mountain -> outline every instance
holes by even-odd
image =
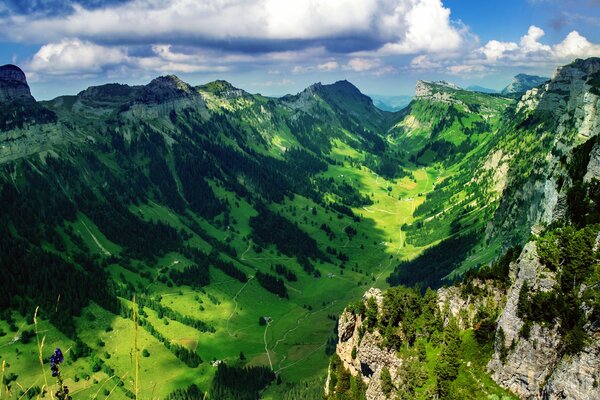
[[[30,102],[35,101],[31,95],[28,84],[27,84],[25,75],[21,69],[16,66],[8,64],[0,67],[0,102],[4,103],[15,102]]]
[[[368,96],[370,96],[373,100],[375,106],[380,109],[384,111],[396,112],[401,110],[409,104],[412,99],[412,96],[394,96],[372,95],[372,94]]]
[[[477,85],[472,85],[465,88],[468,90],[485,93],[491,93],[489,94],[498,93],[498,90],[488,88]]]
[[[135,397],[134,353],[140,352],[140,393],[144,396],[213,396],[283,398],[320,398],[330,356],[336,351],[336,316],[369,289],[401,285],[439,288],[497,259],[515,245],[525,245],[531,235],[555,221],[573,221],[580,230],[596,220],[594,191],[585,177],[596,172],[594,142],[598,128],[598,59],[587,59],[562,67],[551,81],[520,99],[469,91],[447,82],[419,81],[409,106],[397,112],[383,111],[349,82],[317,83],[294,95],[275,98],[252,94],[220,80],[193,87],[174,76],[159,77],[142,86],[106,84],[44,102],[31,99],[23,73],[12,65],[1,69],[1,88],[6,88],[0,123],[0,268],[6,279],[0,280],[0,355],[7,363],[8,391],[39,385],[39,358],[30,339],[38,332],[45,334],[44,360],[56,346],[70,351],[60,373],[71,390],[83,396],[98,394],[99,387],[91,382],[113,386],[112,398]],[[496,393],[506,393],[491,383],[480,360],[474,374]],[[434,353],[442,349],[433,343],[429,348]]]
[[[600,179],[597,111],[600,58],[576,61],[557,70],[553,78],[540,89],[531,91],[507,112],[502,135],[496,135],[487,159],[473,177],[471,183],[487,169],[504,170],[503,194],[494,216],[488,220],[488,235],[510,238],[515,225],[529,228],[518,242],[525,245],[513,247],[492,264],[465,274],[461,282],[436,290],[421,291],[403,286],[393,287],[384,292],[374,287],[365,292],[362,300],[348,306],[339,318],[336,354],[332,357],[325,389],[331,399],[349,392],[349,387],[357,387],[371,399],[387,399],[395,392],[399,398],[481,398],[485,397],[534,399],[593,398],[599,372],[600,343],[598,243],[600,239],[600,198],[595,194]],[[421,256],[431,265],[443,263],[447,254],[427,251]],[[400,268],[413,268],[413,262]]]
[[[500,91],[501,94],[506,95],[519,96],[523,94],[528,90],[538,86],[546,82],[549,78],[532,75],[522,74],[517,74],[513,79],[507,86]]]

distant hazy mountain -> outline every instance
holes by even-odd
[[[517,74],[513,79],[503,90],[502,88],[501,94],[507,95],[516,94],[521,94],[532,88],[540,85],[550,79],[548,78],[539,76],[523,74]]]
[[[412,96],[407,95],[395,96],[369,95],[373,100],[374,105],[378,108],[385,111],[398,111],[406,107],[410,102],[412,100]]]
[[[477,85],[471,85],[466,88],[467,90],[479,92],[484,93],[499,93],[499,91],[495,89],[492,89],[484,87]]]

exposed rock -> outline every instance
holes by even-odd
[[[477,312],[480,308],[497,309],[503,305],[504,299],[503,291],[499,288],[495,287],[491,281],[483,281],[476,279],[471,284],[481,292],[477,296],[471,295],[463,295],[461,286],[452,286],[438,289],[438,307],[444,317],[444,325],[446,325],[451,316],[456,318],[460,328],[465,329],[472,328],[474,324]]]
[[[339,342],[345,342],[349,340],[353,334],[356,324],[356,316],[352,313],[348,311],[344,311],[339,320],[338,329]]]
[[[543,391],[541,396],[544,400],[575,399],[591,399],[600,392],[598,385],[600,385],[600,334],[593,339],[592,345],[587,347],[577,354],[571,359],[563,359],[553,373]]]
[[[450,104],[459,104],[468,109],[462,101],[458,100],[454,97],[452,92],[458,90],[462,90],[461,88],[454,84],[444,81],[430,82],[428,81],[418,80],[415,87],[415,98],[420,99],[428,99],[432,101],[442,102]]]
[[[157,77],[147,85],[143,87],[130,105],[127,112],[138,118],[154,118],[170,116],[171,111],[178,111],[184,109],[189,109],[198,111],[202,116],[208,118],[208,109],[203,98],[194,88],[173,75]]]
[[[596,143],[592,149],[590,156],[590,160],[587,167],[587,171],[584,177],[584,181],[587,182],[591,181],[593,178],[600,179],[600,143]]]
[[[368,299],[372,297],[375,298],[376,303],[378,307],[378,310],[382,310],[381,309],[383,302],[383,294],[381,290],[377,288],[370,288],[363,296],[363,301],[366,303]]]
[[[532,89],[525,93],[517,107],[517,111],[526,110],[530,112],[534,110],[549,112],[553,114],[559,123],[557,130],[558,134],[564,134],[573,129],[583,136],[588,137],[600,133],[600,117],[599,106],[600,97],[590,91],[590,86],[587,81],[589,76],[600,71],[600,58],[591,58],[584,60],[578,60],[568,65],[557,69],[552,79],[542,86]]]
[[[33,102],[34,100],[31,95],[29,87],[27,83],[25,74],[20,68],[14,65],[8,64],[0,67],[0,101],[2,103],[15,101],[22,102]]]
[[[592,399],[597,391],[597,385],[600,380],[600,336],[598,332],[592,333],[591,344],[575,356],[566,356],[562,354],[563,341],[558,329],[558,325],[544,326],[534,323],[527,338],[520,336],[520,330],[524,323],[517,315],[517,307],[521,288],[525,282],[531,291],[551,291],[557,283],[553,273],[540,264],[534,242],[530,242],[524,248],[518,261],[510,266],[513,283],[508,292],[506,305],[498,321],[498,332],[501,328],[505,338],[503,343],[497,335],[494,357],[488,364],[488,369],[497,383],[519,395],[522,399]],[[502,348],[506,353],[506,359],[501,359]]]
[[[546,82],[550,78],[538,76],[523,74],[517,74],[513,79],[503,90],[502,88],[501,94],[506,95],[520,94],[524,93],[529,90]]]
[[[380,374],[384,367],[389,369],[393,380],[398,376],[397,372],[402,366],[402,360],[396,356],[396,351],[383,348],[381,334],[377,331],[371,332],[365,331],[365,327],[362,327],[362,316],[353,314],[350,310],[345,310],[340,317],[338,327],[338,342],[336,351],[344,366],[353,376],[360,376],[367,385],[367,400],[383,400],[387,398],[381,390]],[[374,297],[380,309],[383,301],[383,295],[380,289],[371,288],[362,296],[365,303],[369,298]],[[356,356],[352,358],[353,350]]]

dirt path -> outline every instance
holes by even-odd
[[[245,261],[245,256],[251,248],[252,244],[252,242],[250,239],[247,249],[241,254],[240,259],[240,260]]]
[[[267,319],[267,324],[265,328],[263,336],[264,344],[265,351],[267,355],[271,370],[274,371],[272,362],[269,351],[266,337],[268,328],[270,325],[272,320],[269,318]]]
[[[107,256],[111,256],[111,253],[105,248],[103,246],[89,228],[83,219],[81,219],[81,221],[83,225],[92,238],[95,243],[101,251],[102,252]]]
[[[227,320],[226,326],[226,330],[228,333],[230,337],[234,337],[235,332],[231,333],[229,329],[229,324],[231,319],[237,310],[238,306],[237,298],[254,277],[255,276],[251,276],[248,280],[239,290],[233,298],[234,304],[235,302],[235,307],[233,311],[231,313]]]

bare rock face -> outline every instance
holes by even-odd
[[[584,350],[573,356],[566,356],[562,354],[563,340],[556,326],[545,326],[534,323],[527,338],[519,334],[524,323],[517,314],[517,307],[522,286],[526,283],[532,292],[546,292],[552,290],[557,283],[554,273],[545,268],[539,261],[535,242],[530,242],[524,248],[518,261],[511,265],[511,279],[513,283],[508,291],[506,305],[499,319],[494,354],[488,365],[488,369],[493,379],[500,385],[510,390],[524,399],[590,399],[597,398],[598,390],[597,386],[600,381],[600,332],[594,332],[592,326],[586,326],[586,330],[591,331],[592,340]],[[505,340],[498,333],[501,329]],[[502,357],[503,351],[507,356]]]
[[[360,376],[367,385],[366,396],[368,400],[384,400],[388,398],[381,390],[380,374],[383,368],[388,368],[393,380],[397,379],[399,370],[402,366],[402,360],[397,357],[395,351],[386,349],[382,345],[382,337],[378,331],[369,332],[362,325],[363,321],[361,315],[356,315],[347,308],[340,317],[338,327],[338,342],[336,351],[344,366],[353,376]],[[369,298],[374,297],[381,311],[383,295],[380,289],[371,288],[362,296],[365,304]]]
[[[596,143],[592,149],[590,156],[590,160],[587,167],[587,171],[584,177],[584,181],[587,182],[591,181],[593,178],[600,179],[600,143]]]
[[[579,134],[588,137],[597,134],[600,130],[600,97],[590,91],[588,80],[589,76],[600,71],[600,58],[590,58],[585,60],[578,60],[566,66],[557,69],[552,79],[543,86],[529,90],[522,98],[517,107],[517,111],[523,110],[532,111],[536,109],[554,114],[560,123],[557,129],[559,135],[573,127]]]
[[[445,287],[438,289],[438,307],[444,318],[444,325],[446,325],[451,317],[456,318],[460,329],[468,329],[473,327],[477,312],[481,308],[488,308],[497,309],[501,307],[504,301],[503,291],[499,288],[495,287],[491,281],[474,280],[472,283],[480,292],[477,296],[471,295],[462,295],[460,286],[455,286]]]
[[[339,320],[338,330],[339,342],[346,342],[353,336],[354,332],[356,326],[357,318],[354,314],[346,310],[341,316]]]
[[[541,398],[550,400],[569,399],[591,399],[600,392],[598,386],[600,383],[600,332],[593,339],[592,344],[584,349],[569,360],[562,360],[556,368],[544,389]]]
[[[0,103],[13,102],[11,101],[29,102],[34,101],[29,89],[24,72],[19,67],[9,64],[0,67]]]
[[[208,118],[208,109],[204,100],[200,94],[192,87],[173,75],[157,77],[141,89],[136,97],[130,105],[126,113],[129,113],[137,118],[157,118],[169,116],[172,111],[178,111],[185,108],[198,111],[202,116]]]

